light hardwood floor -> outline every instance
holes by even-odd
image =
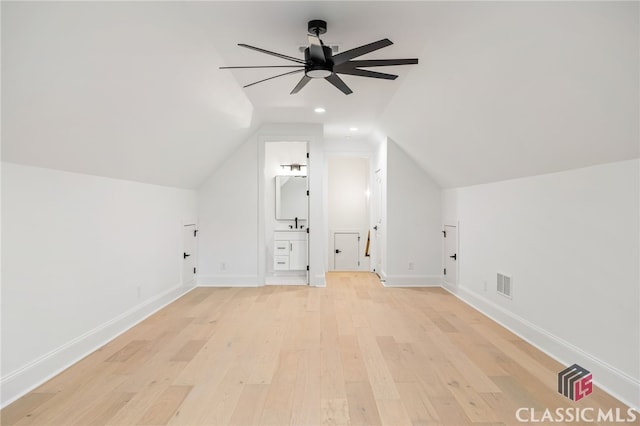
[[[455,425],[472,424],[479,425],[518,424],[515,414],[518,407],[546,408],[569,407],[620,408],[626,414],[626,406],[598,389],[576,404],[557,393],[556,374],[564,367],[440,288],[383,288],[375,275],[366,273],[328,273],[326,287],[197,288],[0,412],[2,425],[323,425]]]

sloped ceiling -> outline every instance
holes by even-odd
[[[635,158],[639,155],[640,135],[639,46],[638,3],[558,2],[475,2],[435,4],[426,19],[426,46],[422,53],[420,68],[411,70],[380,119],[382,129],[416,160],[442,187],[457,187],[558,171]]]
[[[2,156],[5,161],[194,189],[243,141],[263,122],[323,122],[327,139],[346,139],[349,127],[358,126],[357,138],[379,131],[392,138],[444,187],[481,183],[638,157],[639,40],[638,3],[553,2],[289,2],[2,2]],[[323,40],[347,49],[387,37],[396,44],[367,56],[371,58],[420,57],[420,65],[378,70],[400,74],[395,82],[344,76],[355,93],[345,96],[324,81],[313,81],[295,96],[288,95],[300,77],[290,75],[242,90],[241,86],[277,73],[269,70],[218,70],[223,65],[283,65],[282,60],[238,47],[236,43],[246,43],[300,58],[299,46],[306,44],[306,21],[325,18],[330,26]],[[312,112],[317,105],[328,109],[322,116]]]
[[[82,2],[2,3],[2,112],[3,160],[77,172],[178,187],[194,188],[255,129],[254,107],[231,75],[217,70],[223,63],[214,44],[216,40],[200,24],[197,11],[178,3],[111,2]]]

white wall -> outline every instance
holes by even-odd
[[[402,285],[440,285],[442,273],[441,254],[442,250],[441,231],[441,190],[425,171],[394,142],[390,138],[387,142],[386,201],[386,256],[385,273],[387,286]]]
[[[498,320],[567,365],[574,362],[593,372],[595,381],[632,406],[640,406],[640,309],[639,234],[640,160],[632,160],[569,171],[445,191],[443,217],[445,223],[459,221],[459,271],[458,288],[452,290],[462,298]],[[495,293],[497,271],[512,275],[513,296],[512,301]]]
[[[369,199],[366,191],[371,189],[369,184],[370,170],[368,158],[354,157],[327,157],[328,184],[327,188],[329,233],[328,256],[328,265],[330,270],[335,269],[334,262],[334,244],[333,237],[335,232],[357,232],[361,238],[358,252],[359,270],[369,271],[369,257],[365,257],[365,248],[367,240],[367,234],[370,228]]]
[[[256,286],[265,284],[267,244],[264,233],[266,226],[264,166],[265,143],[270,142],[307,141],[310,155],[308,170],[310,194],[310,257],[309,261],[311,285],[324,286],[326,238],[323,231],[326,227],[325,212],[323,201],[322,165],[324,161],[322,145],[322,126],[310,124],[265,124],[230,156],[228,160],[210,176],[198,191],[200,232],[199,271],[198,284],[217,286]]]
[[[196,199],[194,191],[170,188],[119,180],[3,163],[2,176],[2,405],[7,403],[98,347],[142,318],[184,292],[181,287],[182,241],[183,223],[196,221]]]
[[[198,190],[199,244],[198,260],[199,266],[198,285],[258,285],[258,261],[257,257],[258,245],[258,149],[255,136],[240,146],[207,180]]]

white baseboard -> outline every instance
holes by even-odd
[[[210,275],[208,276],[199,276],[197,280],[197,287],[257,287],[264,285],[260,281],[258,275]]]
[[[311,279],[310,285],[316,287],[326,287],[326,281],[325,273],[320,274],[315,276],[312,276]]]
[[[457,293],[458,293],[458,286],[447,282],[443,279],[441,283],[442,283],[442,287],[451,293],[459,297]],[[474,306],[474,308],[478,309],[478,308]]]
[[[307,285],[307,280],[306,276],[274,276],[270,277],[265,277],[265,285]]]
[[[593,375],[593,380],[596,385],[614,397],[633,408],[640,409],[640,381],[618,369],[564,340],[496,304],[492,301],[464,287],[443,283],[443,287],[464,302],[493,320],[554,359],[566,366],[576,363],[590,371]]]
[[[197,282],[197,287],[259,287],[265,285],[259,281],[258,275],[212,275],[208,276],[199,276]],[[276,277],[274,278],[266,278],[268,284],[288,285],[289,284],[294,285],[294,284],[288,282],[288,277]],[[313,276],[312,279],[311,286],[320,287],[325,287],[326,285],[324,273],[321,275]],[[274,280],[280,278],[287,278],[282,282],[277,282]],[[299,285],[299,283],[295,283],[295,285]]]
[[[52,351],[34,360],[22,367],[0,378],[0,385],[1,393],[0,408],[4,407],[44,383],[123,333],[154,313],[190,291],[194,287],[188,288],[178,286],[168,290],[137,305],[114,318],[72,340]]]
[[[442,282],[442,277],[439,275],[386,275],[382,284],[386,287],[440,287]]]

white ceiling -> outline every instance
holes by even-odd
[[[288,2],[2,2],[2,160],[98,175],[187,188],[196,187],[263,122],[322,122],[327,138],[335,141],[348,136],[351,125],[359,127],[358,138],[380,131],[394,140],[443,186],[469,185],[638,157],[639,42],[638,3],[464,2]],[[236,46],[245,43],[300,58],[299,46],[306,43],[306,22],[311,19],[326,19],[329,28],[322,40],[345,50],[387,37],[396,44],[366,56],[370,58],[420,57],[420,65],[376,69],[401,75],[395,82],[343,76],[355,93],[347,97],[323,80],[312,80],[298,95],[289,95],[300,75],[286,76],[245,89],[240,86],[287,70],[219,70],[218,66],[288,64],[282,60]],[[325,106],[324,116],[313,113],[314,106]]]

